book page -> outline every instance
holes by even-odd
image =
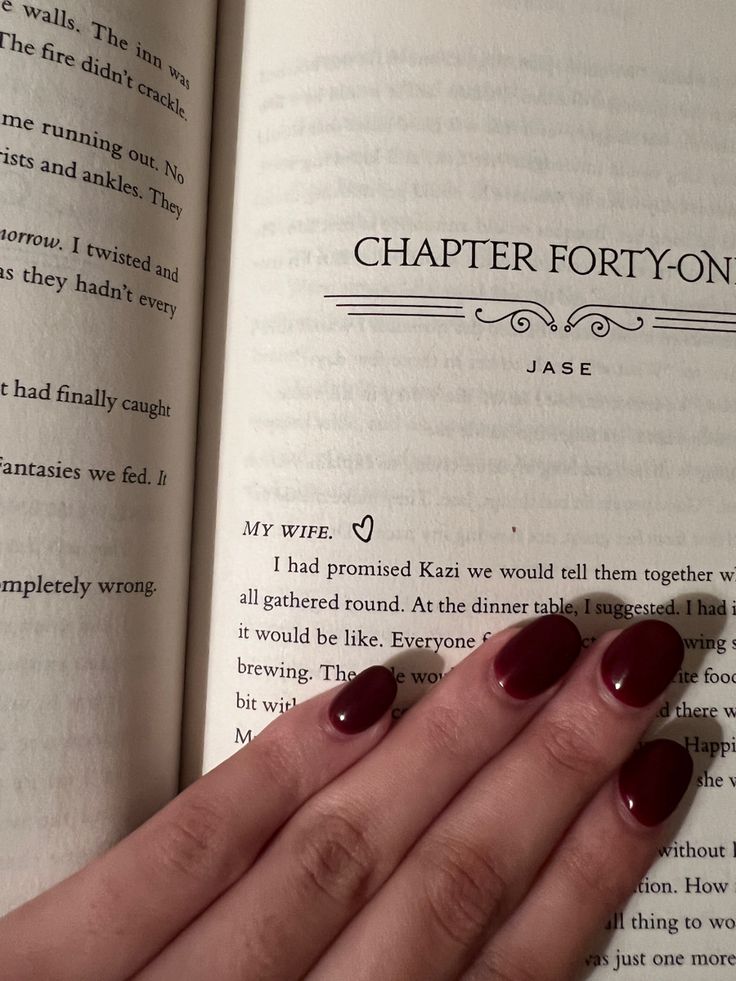
[[[202,294],[216,2],[68,2],[63,6],[0,0],[0,501],[0,620],[3,626],[0,698],[0,913],[82,865],[162,805],[177,789]]]
[[[736,877],[733,835],[736,651],[733,504],[736,326],[732,185],[733,4],[676,2],[588,4],[571,0],[464,0],[455,4],[326,2],[306,5],[257,0],[247,4],[224,386],[216,545],[203,766],[213,767],[288,707],[378,661],[394,667],[399,685],[398,716],[491,632],[536,615],[557,611],[574,618],[588,646],[602,631],[653,615],[671,621],[685,637],[686,659],[657,725],[686,744],[695,758],[698,791],[686,820],[629,905],[612,919],[584,966],[598,977],[727,979],[736,961],[732,899]]]

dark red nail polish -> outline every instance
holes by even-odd
[[[648,827],[652,827],[666,820],[674,811],[688,788],[693,773],[693,762],[687,750],[680,744],[666,738],[647,743],[631,756],[621,769],[619,776],[619,790],[625,806],[638,822]]]
[[[611,643],[602,659],[601,670],[603,680],[607,687],[617,699],[633,707],[644,706],[663,693],[681,666],[684,652],[683,640],[673,627],[663,621],[649,620],[633,625],[625,630]]]
[[[560,615],[553,614],[542,617],[528,625],[510,639],[495,658],[493,665],[498,683],[508,694],[517,699],[529,699],[545,691],[563,677],[575,660],[581,649],[581,637],[575,625],[568,619]]]
[[[397,690],[397,684],[392,671],[382,666],[373,666],[360,673],[340,690],[329,707],[329,717],[332,725],[343,734],[354,734],[365,731],[377,722],[393,704]]]

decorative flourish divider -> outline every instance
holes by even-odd
[[[350,317],[393,317],[447,319],[472,319],[483,324],[508,326],[516,333],[523,334],[534,328],[569,333],[579,327],[588,328],[595,337],[605,338],[614,330],[636,332],[644,329],[736,333],[736,313],[717,311],[607,304],[587,304],[578,307],[562,320],[555,317],[548,307],[536,301],[512,298],[379,294],[327,294],[324,298],[332,301]]]

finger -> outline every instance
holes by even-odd
[[[362,965],[354,979],[413,977],[412,971],[424,979],[456,978],[480,948],[490,929],[496,929],[520,901],[553,848],[596,790],[629,754],[657,709],[656,701],[681,663],[683,646],[678,634],[667,625],[649,620],[596,644],[562,689],[501,754],[484,767],[418,843],[386,886],[349,926],[319,964],[314,978],[339,977],[352,963]]]
[[[484,949],[476,962],[463,977],[463,981],[568,981],[580,971],[585,954],[610,913],[625,902],[656,857],[658,849],[667,836],[665,823],[677,807],[691,780],[693,765],[688,752],[678,743],[668,740],[656,740],[639,749],[623,767],[618,777],[603,788],[564,839],[521,906]]]
[[[571,665],[580,650],[580,636],[572,623],[561,616],[541,618],[522,630],[506,632],[481,647],[457,667],[400,721],[380,748],[327,787],[292,819],[250,872],[202,916],[142,974],[140,981],[160,981],[186,973],[187,979],[257,977],[262,981],[299,977],[391,873],[413,842],[470,778],[525,725],[548,699],[550,690]]]
[[[168,806],[103,857],[47,893],[0,921],[0,948],[3,952],[0,975],[19,981],[91,981],[124,979],[139,969],[247,870],[268,840],[305,800],[376,745],[391,724],[387,714],[397,689],[392,673],[383,667],[369,668],[337,693],[327,693],[295,707],[272,724],[247,747],[187,789]]]

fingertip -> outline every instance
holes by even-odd
[[[526,625],[507,641],[492,662],[492,670],[498,685],[511,697],[518,700],[528,700],[551,688],[567,673],[579,655],[582,645],[580,632],[571,620],[559,614],[551,614],[541,617]]]
[[[328,719],[333,728],[342,735],[352,735],[364,732],[380,721],[393,704],[397,693],[397,684],[395,676],[391,670],[381,665],[375,665],[362,671],[340,689],[328,707]]]
[[[648,828],[656,827],[666,821],[675,811],[685,795],[691,781],[694,767],[692,758],[683,745],[670,739],[657,739],[643,745],[633,753],[620,769],[618,780],[618,791],[625,809],[638,824]]]
[[[632,625],[621,632],[606,648],[600,663],[601,678],[608,691],[619,701],[631,707],[640,708],[652,702],[665,691],[682,665],[684,654],[684,645],[680,634],[669,623],[659,620],[645,620]]]

